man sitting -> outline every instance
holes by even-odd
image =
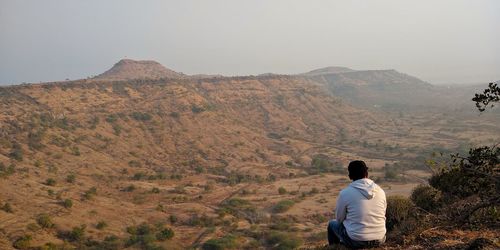
[[[353,181],[350,185],[341,191],[338,197],[335,210],[336,220],[331,220],[328,225],[328,240],[330,245],[340,243],[352,248],[362,248],[375,247],[385,242],[386,229],[385,224],[386,220],[385,215],[387,205],[385,193],[381,188],[370,179],[368,179],[368,169],[366,165],[363,161],[351,161],[348,166],[349,178]]]

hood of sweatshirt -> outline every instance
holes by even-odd
[[[360,179],[352,182],[349,186],[350,186],[357,190],[362,194],[368,199],[372,199],[375,196],[377,184],[373,183],[375,182],[370,179],[366,178],[362,179]]]

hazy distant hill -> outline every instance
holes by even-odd
[[[95,79],[117,80],[138,79],[148,79],[171,78],[185,78],[186,75],[176,72],[165,67],[159,63],[154,61],[148,60],[143,60],[139,61],[128,59],[123,59],[116,63],[113,67],[107,71],[95,77]]]
[[[301,75],[312,76],[322,75],[329,74],[333,74],[350,72],[354,72],[355,70],[346,67],[330,66],[332,67],[327,67],[313,70],[306,73],[304,73]]]
[[[473,111],[473,107],[468,102],[473,95],[476,89],[469,86],[456,86],[448,87],[432,85],[415,77],[393,70],[362,70],[358,71],[329,73],[327,72],[310,76],[314,80],[324,85],[335,96],[340,97],[350,103],[359,107],[380,108],[392,110],[423,109],[436,108],[453,109],[462,108]]]

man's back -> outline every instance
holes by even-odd
[[[341,191],[337,200],[336,209],[336,218],[339,223],[343,223],[350,238],[357,241],[363,241],[380,240],[384,238],[386,232],[385,223],[386,220],[385,215],[387,205],[386,201],[385,192],[376,184],[371,180],[367,178],[363,178],[352,182],[349,186]]]

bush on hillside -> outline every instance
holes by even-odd
[[[266,238],[266,243],[269,245],[270,249],[288,250],[296,249],[302,244],[302,240],[294,234],[281,232],[271,231]]]
[[[276,213],[282,213],[288,211],[295,203],[294,201],[290,200],[283,200],[279,202],[273,207],[273,212]]]
[[[45,181],[45,185],[51,186],[55,186],[56,182],[53,178],[49,178]]]
[[[431,186],[427,185],[419,185],[413,190],[411,195],[410,198],[416,206],[417,206],[427,211],[431,211],[438,208],[442,205],[442,195],[440,191]]]
[[[31,244],[32,236],[30,235],[25,235],[15,240],[12,246],[17,249],[29,249]]]
[[[101,230],[108,226],[106,222],[104,221],[99,221],[95,226],[96,229]]]
[[[496,210],[499,206],[500,202],[500,168],[500,149],[497,145],[492,147],[484,146],[483,147],[471,148],[467,156],[463,157],[458,154],[452,155],[453,163],[442,169],[438,173],[433,175],[429,182],[431,186],[442,192],[443,196],[450,204],[454,203],[461,204],[453,209],[454,213],[449,214],[450,220],[459,223],[467,222],[469,218],[479,211],[486,211],[490,209]],[[475,200],[464,203],[461,200],[470,200]],[[482,223],[485,225],[490,225],[490,223]]]
[[[137,112],[133,112],[131,115],[132,118],[138,121],[148,121],[152,119],[152,117],[151,115],[147,113]]]
[[[236,237],[230,234],[221,238],[208,240],[202,245],[202,249],[205,250],[220,250],[231,249],[235,249],[238,247],[236,239]]]
[[[386,222],[386,226],[388,230],[392,229],[397,225],[402,223],[410,217],[410,215],[414,210],[414,205],[411,200],[405,197],[401,196],[388,196],[387,199]]]
[[[39,214],[36,220],[38,225],[43,228],[50,228],[54,226],[54,224],[51,219],[49,215],[47,214]]]
[[[0,178],[2,177],[6,177],[15,173],[15,166],[14,164],[10,164],[7,168],[1,161],[0,163]]]
[[[6,202],[3,206],[0,207],[0,209],[4,211],[5,212],[9,213],[13,213],[13,211],[12,207],[10,203]]]
[[[19,143],[15,142],[12,144],[12,148],[9,154],[9,157],[17,161],[22,161],[23,159],[23,151],[22,147]]]
[[[73,205],[73,203],[71,199],[65,199],[65,200],[61,202],[62,206],[68,209],[72,207]]]

